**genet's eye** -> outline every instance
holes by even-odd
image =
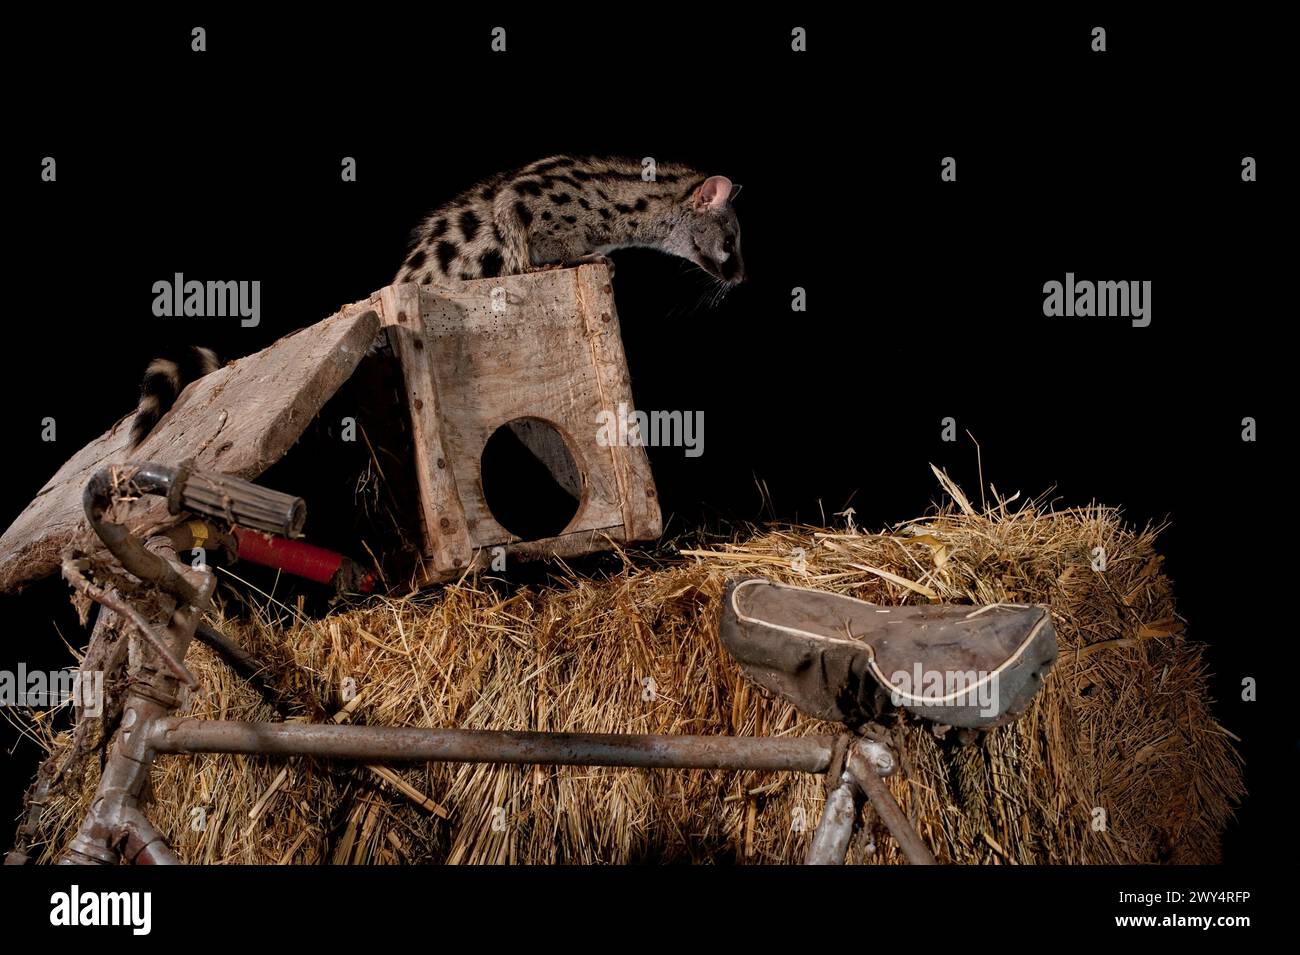
[[[734,242],[732,236],[726,236],[722,244],[723,252],[730,253],[734,250]]]

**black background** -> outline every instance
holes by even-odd
[[[294,22],[200,16],[32,23],[10,37],[25,56],[9,126],[6,220],[16,267],[10,274],[1,401],[10,422],[0,521],[12,520],[64,460],[133,407],[143,366],[167,345],[206,343],[228,358],[248,354],[389,283],[421,216],[483,176],[559,151],[683,160],[744,185],[738,203],[749,281],[713,310],[696,305],[706,285],[682,263],[650,252],[617,252],[615,290],[636,401],[642,409],[704,411],[704,456],[649,450],[670,534],[760,517],[821,522],[851,504],[869,529],[918,515],[940,495],[929,465],[944,467],[978,501],[980,473],[1002,493],[1050,494],[1060,505],[1119,504],[1134,524],[1170,520],[1161,545],[1190,637],[1207,642],[1219,722],[1241,737],[1251,797],[1226,838],[1227,861],[1254,862],[1273,848],[1264,815],[1270,698],[1285,692],[1278,644],[1291,639],[1278,590],[1287,501],[1278,455],[1292,361],[1282,335],[1294,312],[1281,250],[1284,178],[1281,31],[1266,24],[1210,21],[1140,24],[1110,16],[873,18],[647,10],[626,21],[574,8],[550,15],[459,18],[430,13],[359,24],[351,14]],[[60,668],[82,641],[58,582],[0,601],[0,667]],[[1070,271],[1081,279],[1151,280],[1153,323],[1043,317],[1042,284]],[[263,321],[153,318],[151,284],[172,277],[261,280]],[[8,839],[37,751],[0,726],[12,777],[0,792],[0,843]],[[809,28],[809,53],[789,52],[790,19]],[[208,53],[191,53],[189,28],[208,26]],[[507,26],[509,53],[491,54],[489,30]],[[1089,51],[1091,26],[1108,26],[1108,52]],[[1240,701],[1244,676],[1260,680],[1261,704]],[[941,157],[957,157],[958,182],[939,181]],[[57,157],[58,182],[40,182],[40,159]],[[1244,155],[1258,159],[1260,182],[1240,181]],[[1259,443],[1240,440],[1242,417],[1259,420]],[[357,158],[358,182],[340,181],[341,157]],[[792,287],[807,289],[808,312],[790,312]],[[955,417],[961,440],[941,441],[943,417]],[[45,416],[58,420],[58,442],[40,441]]]

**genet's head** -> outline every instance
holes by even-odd
[[[731,202],[741,189],[724,176],[711,176],[698,186],[684,201],[685,209],[670,237],[669,251],[693,262],[721,282],[734,286],[745,280],[745,272],[741,252],[739,223]]]

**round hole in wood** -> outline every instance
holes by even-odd
[[[540,418],[520,416],[499,426],[485,444],[480,463],[481,482],[485,501],[494,518],[506,530],[522,540],[536,540],[559,535],[569,525],[581,506],[585,481],[563,435],[552,423]]]

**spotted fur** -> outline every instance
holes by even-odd
[[[412,235],[409,251],[394,281],[426,284],[518,274],[548,267],[603,259],[609,252],[626,247],[650,247],[695,263],[728,287],[744,280],[739,226],[731,201],[738,188],[723,176],[708,176],[682,164],[658,164],[653,179],[645,179],[641,162],[626,159],[553,156],[484,180],[428,215]]]
[[[616,158],[553,156],[482,181],[428,216],[413,233],[409,249],[394,281],[427,284],[519,274],[544,268],[603,260],[613,250],[631,247],[653,248],[695,263],[717,281],[720,293],[745,280],[738,221],[731,202],[740,189],[724,176],[708,176],[686,165],[658,163],[653,179],[646,179],[640,161]],[[193,347],[176,359],[158,358],[146,370],[137,412],[131,426],[131,449],[143,442],[190,382],[221,367],[216,355],[210,349]]]

